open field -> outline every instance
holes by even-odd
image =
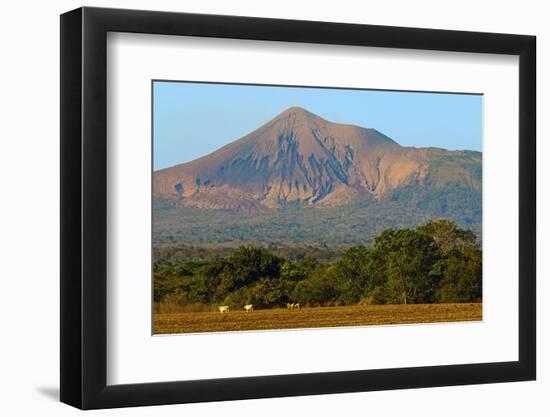
[[[428,304],[353,306],[304,308],[300,310],[274,309],[256,310],[248,313],[243,311],[232,311],[222,314],[218,312],[167,313],[154,313],[154,334],[163,334],[255,330],[309,328],[378,325],[447,322],[470,321],[478,321],[482,319],[482,303],[469,303],[467,304]]]

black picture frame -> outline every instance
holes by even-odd
[[[61,401],[82,409],[90,409],[276,397],[534,380],[536,376],[536,132],[536,38],[531,36],[304,21],[83,7],[61,15],[61,359]],[[107,386],[107,262],[107,180],[106,41],[108,32],[120,32],[345,45],[517,55],[519,59],[519,307],[519,361],[505,362],[266,376],[119,385]]]

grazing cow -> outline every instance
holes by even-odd
[[[228,313],[229,311],[229,306],[225,305],[223,306],[219,306],[218,308],[220,313]]]
[[[299,303],[287,303],[287,309],[301,309],[301,307]]]
[[[244,306],[244,310],[247,312],[250,312],[254,310],[253,305],[254,304],[249,304]]]
[[[294,303],[294,307],[293,308],[297,309],[301,309],[301,305],[298,303]]]

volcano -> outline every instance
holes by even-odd
[[[437,148],[419,148],[402,146],[376,129],[330,122],[300,107],[291,107],[249,134],[226,145],[210,154],[192,161],[154,172],[153,177],[153,196],[176,206],[210,209],[230,209],[239,210],[280,208],[289,206],[318,207],[335,207],[351,205],[366,200],[402,199],[404,205],[409,200],[421,195],[423,200],[440,199],[443,194],[449,201],[439,202],[442,207],[452,204],[454,188],[469,193],[481,202],[481,153],[472,151],[453,151]]]

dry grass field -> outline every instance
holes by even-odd
[[[355,326],[444,322],[477,321],[482,320],[482,303],[470,303],[468,304],[436,304],[382,305],[305,308],[299,310],[275,309],[256,310],[251,312],[239,311],[232,311],[223,314],[216,312],[162,313],[154,313],[154,334],[165,334],[232,331],[253,330],[286,329]]]

